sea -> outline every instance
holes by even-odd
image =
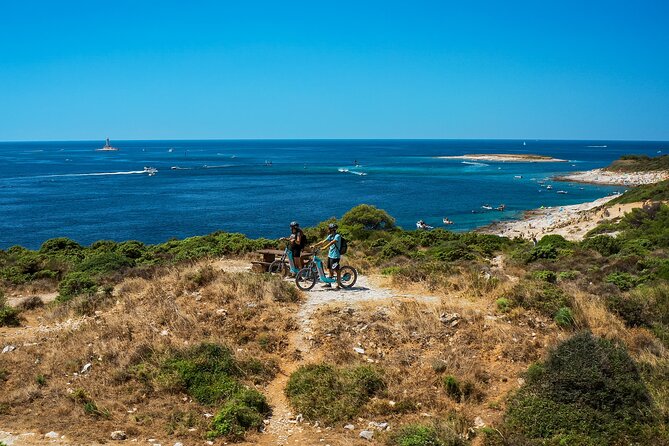
[[[86,245],[98,240],[136,240],[151,244],[219,231],[238,232],[254,237],[276,238],[288,234],[291,220],[308,227],[331,217],[340,217],[357,204],[366,203],[387,210],[405,229],[414,229],[417,219],[435,227],[443,227],[444,216],[455,222],[447,229],[464,232],[499,220],[522,218],[523,211],[544,206],[561,206],[589,201],[622,191],[626,188],[550,181],[551,176],[603,167],[626,153],[654,155],[669,152],[669,141],[448,140],[229,140],[111,141],[118,151],[97,151],[105,141],[0,142],[0,250],[19,245],[35,250],[47,239],[64,236]],[[438,157],[470,153],[538,154],[569,160],[561,163],[476,162]],[[504,203],[505,211],[487,210],[481,206],[496,207]]]

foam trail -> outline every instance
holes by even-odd
[[[489,166],[489,164],[481,163],[479,162],[463,161],[460,163],[464,164],[476,166]]]
[[[144,174],[148,172],[144,170],[138,171],[131,171],[109,172],[92,173],[70,174],[62,174],[38,176],[44,178],[63,177],[71,177],[94,176],[98,176],[121,175]]]

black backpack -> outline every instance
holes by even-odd
[[[308,245],[308,241],[307,236],[303,233],[305,232],[300,231],[301,233],[301,235],[299,247],[302,249],[303,249]]]
[[[348,249],[348,243],[346,239],[340,234],[340,246],[338,250],[340,255],[346,254],[346,253]]]

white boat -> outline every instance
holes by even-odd
[[[104,146],[101,148],[95,150],[97,151],[117,151],[120,149],[111,146],[109,138],[106,138],[106,142]]]
[[[487,204],[485,204],[480,207],[483,209],[488,210],[492,210],[493,208],[493,207]]]
[[[339,168],[338,171],[342,173],[348,173],[349,171],[349,169],[343,168]]]
[[[150,167],[146,167],[145,165],[144,169],[144,173],[146,173],[150,176],[154,176],[158,171],[156,168]]]
[[[515,175],[514,178],[517,179],[521,179],[523,178],[522,175]]]
[[[568,192],[563,190],[559,190],[558,189],[557,194],[567,194]]]
[[[553,186],[552,185],[548,185],[547,184],[546,189],[549,190],[553,189]]]
[[[504,211],[506,206],[504,205],[506,204],[500,204],[499,206],[495,208],[496,210],[500,211]]]
[[[430,230],[435,228],[427,224],[422,220],[420,220],[416,222],[416,225],[417,229],[422,230]]]
[[[364,172],[353,171],[349,171],[349,173],[361,176],[365,176],[368,174]]]
[[[455,223],[446,217],[444,217],[443,220],[442,219],[444,225],[453,225],[451,224]]]

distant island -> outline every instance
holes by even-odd
[[[509,162],[566,162],[566,160],[555,158],[548,156],[529,154],[464,154],[466,155],[450,156],[439,156],[436,158],[445,159],[460,159],[478,161]]]

